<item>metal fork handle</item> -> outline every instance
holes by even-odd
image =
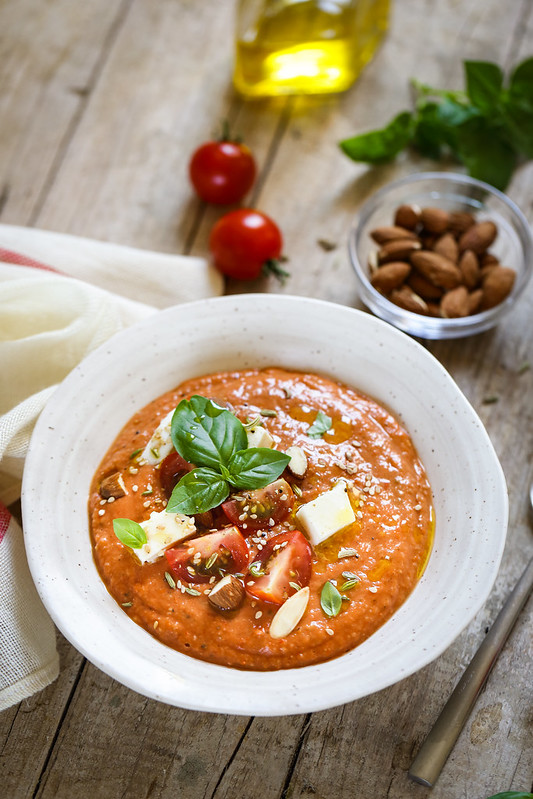
[[[502,608],[496,619],[445,705],[434,725],[421,747],[408,772],[410,779],[425,786],[432,787],[436,781],[455,743],[488,676],[533,588],[533,559],[532,557],[521,577]]]

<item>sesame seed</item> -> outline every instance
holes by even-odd
[[[363,518],[363,514],[362,511],[357,511],[356,515],[359,519]]]
[[[334,631],[332,629],[328,628],[326,628],[326,633],[331,636],[335,635],[334,634]]]
[[[131,466],[130,466],[128,470],[131,474],[138,474],[139,470],[137,467]]]
[[[255,619],[258,619],[262,617],[262,611],[257,611],[255,614]]]
[[[378,589],[377,588],[376,586],[369,586],[368,590],[373,593],[376,593]]]
[[[133,492],[136,493],[138,490],[138,485],[134,484],[136,485],[132,485],[132,487],[131,487]]]
[[[423,507],[419,504],[418,504],[413,508],[417,511],[420,511],[422,508]]]
[[[104,505],[108,502],[107,501],[106,499],[102,499],[100,502],[100,505]]]
[[[158,620],[154,621],[153,625],[154,629],[158,629],[157,628],[159,624],[159,623]]]
[[[150,507],[151,502],[149,501],[151,500],[147,500],[143,503],[143,507],[147,508]]]
[[[107,503],[113,503],[115,501],[115,497],[110,497],[107,499]]]
[[[105,514],[105,510],[104,509],[100,509],[98,512],[99,517],[100,516],[103,516]]]

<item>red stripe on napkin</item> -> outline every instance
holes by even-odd
[[[7,508],[0,502],[0,543],[1,543],[8,529],[11,519],[11,515]]]
[[[25,266],[37,268],[43,270],[61,274],[59,270],[42,263],[36,260],[15,252],[1,248],[0,249],[0,261]]]

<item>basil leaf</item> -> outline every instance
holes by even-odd
[[[145,531],[137,522],[124,518],[118,518],[113,520],[113,529],[116,536],[123,544],[133,549],[141,548],[147,542],[147,537]]]
[[[402,112],[392,119],[390,123],[384,128],[372,131],[341,141],[339,145],[342,151],[353,160],[377,164],[392,160],[410,142],[413,132],[413,115],[409,112]]]
[[[516,148],[529,158],[533,158],[533,58],[529,58],[518,66],[511,75],[509,87],[503,99],[503,115],[509,136]]]
[[[248,448],[235,453],[228,466],[229,473],[228,480],[234,486],[239,488],[250,489],[262,488],[277,479],[282,473],[290,460],[289,456],[276,450],[265,448]]]
[[[533,57],[530,57],[517,66],[511,75],[509,85],[509,93],[513,99],[521,98],[533,103]]]
[[[501,190],[505,188],[511,177],[517,161],[517,154],[514,148],[502,138],[498,128],[493,128],[482,117],[469,120],[457,130],[457,142],[458,154],[468,169],[471,176],[491,184]]]
[[[490,114],[494,112],[498,105],[503,85],[503,73],[500,67],[496,64],[490,62],[478,61],[464,61],[466,89],[468,96],[473,104],[485,114]]]
[[[506,791],[491,796],[486,799],[533,799],[533,793],[529,792],[515,791]]]
[[[307,429],[307,436],[315,439],[320,437],[332,427],[332,419],[323,412],[324,411],[319,410],[313,424]]]
[[[171,422],[171,439],[178,453],[188,461],[199,466],[205,466],[217,469],[229,461],[235,452],[246,447],[247,437],[243,426],[236,416],[205,397],[194,396],[187,400],[182,400],[177,407]]]
[[[342,604],[342,598],[339,592],[331,581],[327,581],[322,588],[320,600],[322,609],[327,616],[332,617],[337,616],[340,611]]]
[[[229,487],[227,483],[219,473],[208,468],[198,468],[193,470],[180,479],[173,491],[166,508],[167,512],[192,515],[205,512],[221,504],[229,496]]]

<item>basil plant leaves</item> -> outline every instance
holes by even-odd
[[[189,462],[197,467],[183,477],[175,487],[166,508],[167,512],[193,515],[210,510],[223,502],[233,489],[253,490],[268,485],[280,476],[290,460],[289,456],[275,450],[264,448],[249,447],[245,428],[236,416],[207,398],[195,395],[188,400],[182,400],[175,410],[171,424],[171,439],[178,453]]]

